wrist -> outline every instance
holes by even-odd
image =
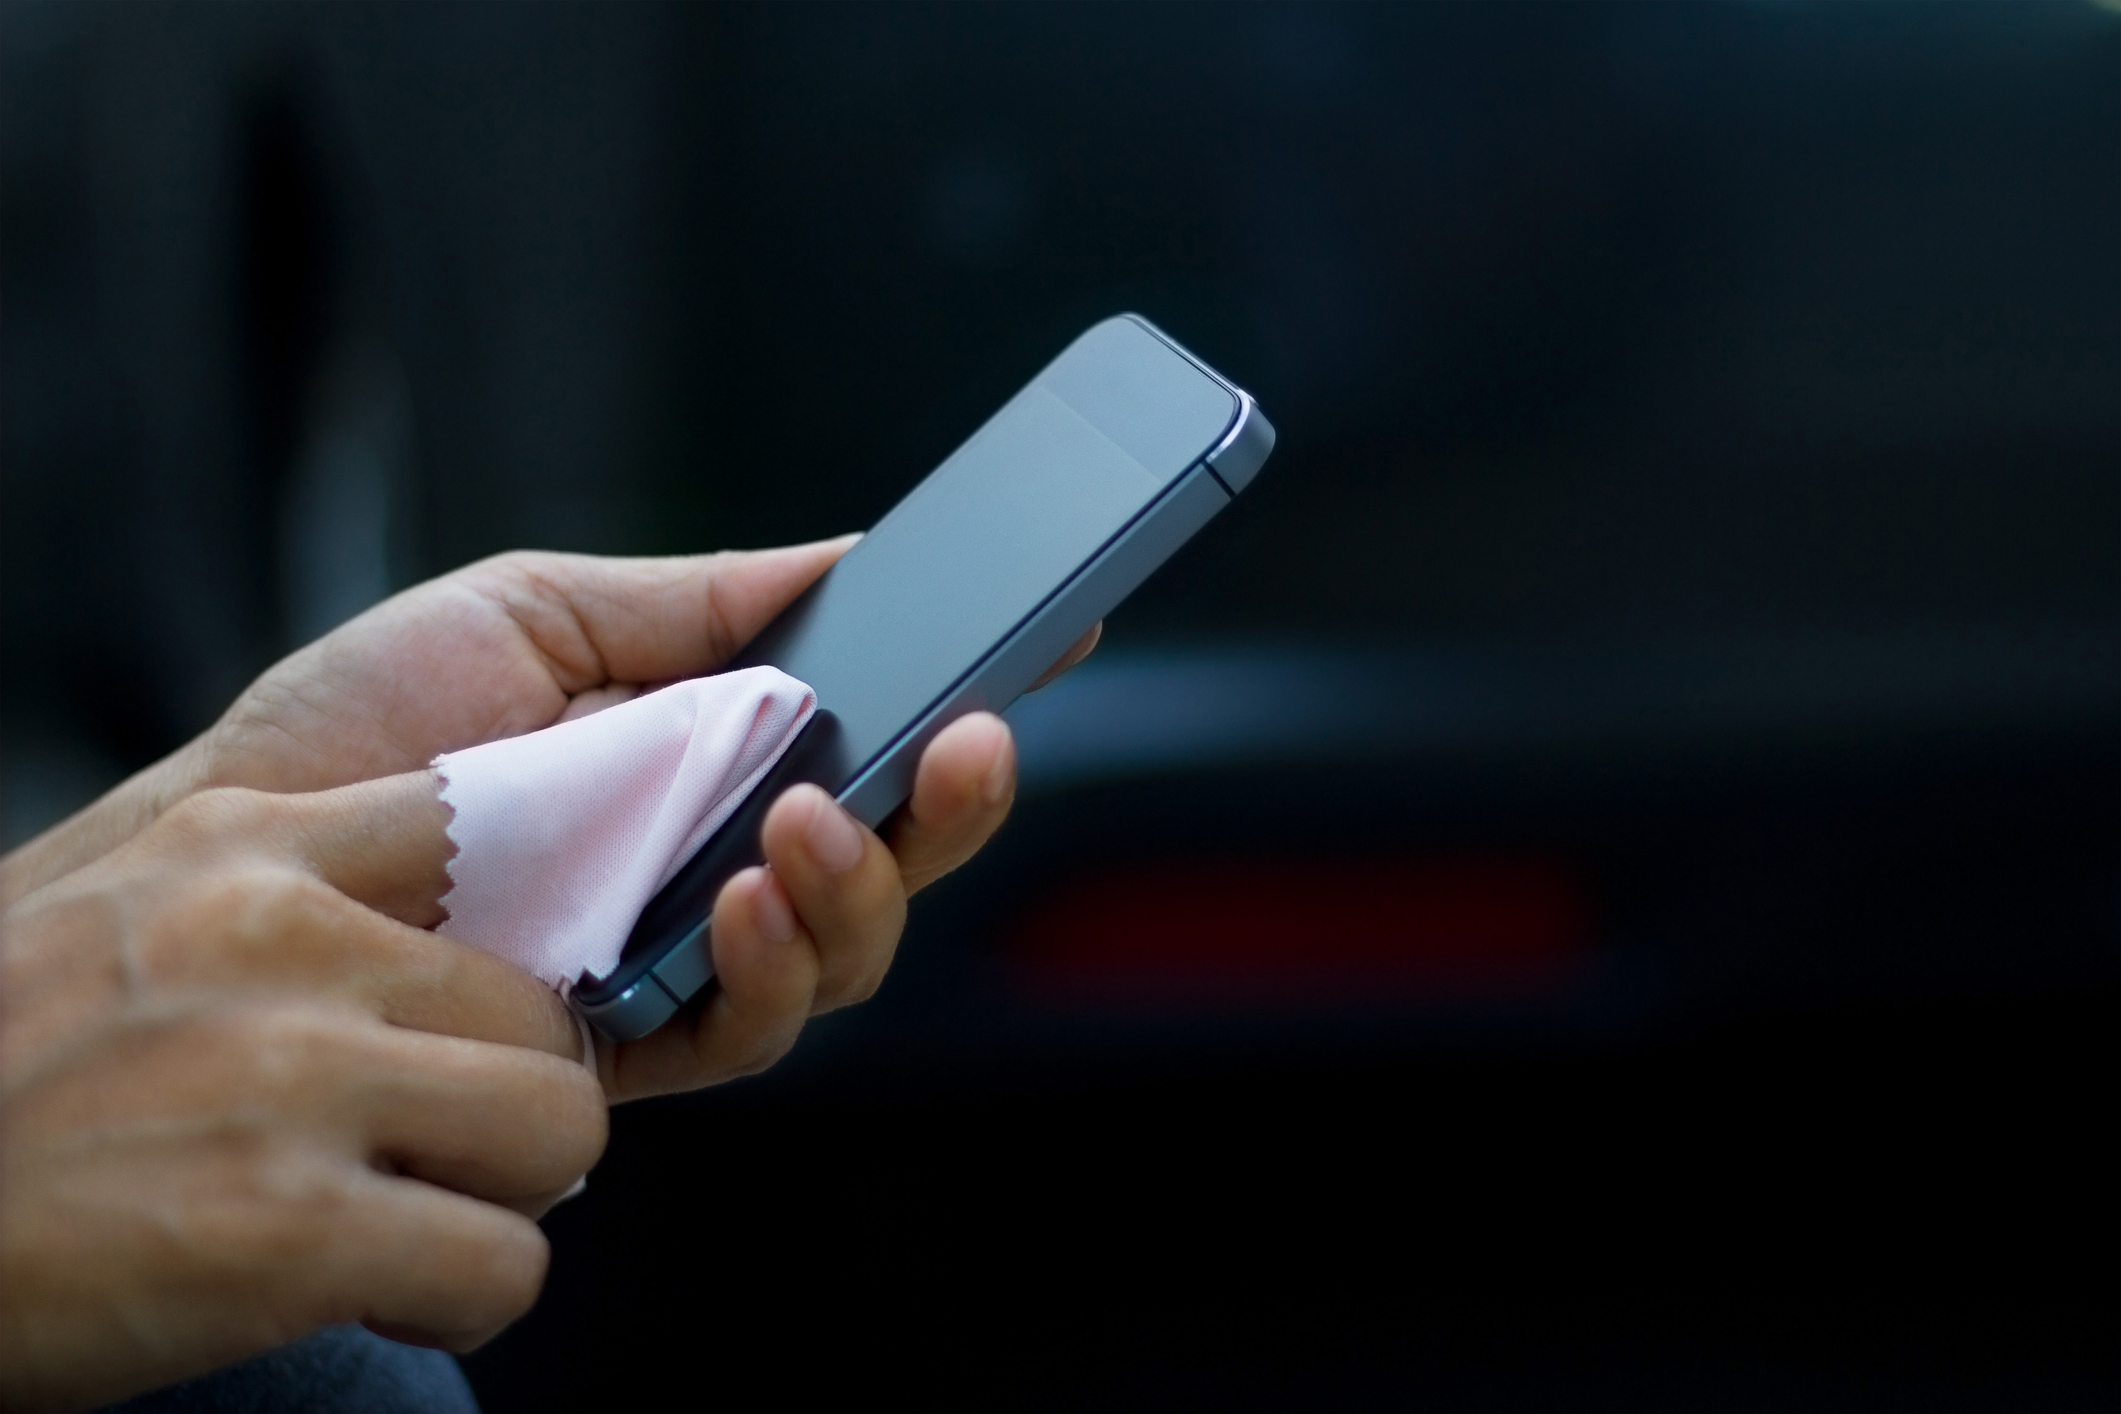
[[[167,809],[207,784],[201,737],[129,777],[89,805],[0,858],[0,908],[10,907],[24,896],[107,855],[146,829]]]

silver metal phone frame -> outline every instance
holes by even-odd
[[[1211,449],[1114,535],[1103,548],[1054,591],[837,795],[840,804],[873,828],[909,796],[921,752],[941,729],[967,712],[1006,708],[1092,624],[1103,618],[1250,483],[1274,447],[1275,430],[1250,395],[1229,382],[1144,318],[1127,315],[1238,399],[1231,427]],[[659,1027],[712,979],[711,913],[624,992],[599,1005],[574,1004],[596,1029],[615,1041],[639,1039]]]

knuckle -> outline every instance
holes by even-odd
[[[201,915],[196,921],[202,923],[218,920],[228,927],[266,931],[281,922],[315,913],[325,887],[311,877],[281,865],[241,865],[199,876],[188,891],[187,905]]]
[[[153,828],[156,833],[177,844],[194,847],[255,835],[273,827],[285,803],[270,793],[239,787],[216,787],[194,793],[163,812]]]
[[[524,598],[534,602],[542,602],[551,598],[554,579],[563,572],[568,557],[552,551],[516,549],[494,555],[472,567],[473,577],[491,589],[498,589],[505,600],[519,606]]]
[[[244,918],[248,926],[275,939],[290,932],[326,927],[344,905],[343,897],[318,878],[288,865],[251,868],[232,880],[223,900],[233,914]]]
[[[215,1202],[190,1209],[193,1230],[189,1235],[198,1246],[258,1271],[300,1271],[320,1261],[347,1224],[358,1201],[349,1167],[322,1154],[268,1136],[253,1134],[230,1137],[223,1146],[229,1159]]]
[[[552,557],[551,552],[526,549],[513,549],[490,556],[479,566],[499,573],[523,576],[535,576],[549,567]]]
[[[882,969],[869,968],[852,974],[832,987],[828,993],[821,992],[815,1011],[822,1013],[859,1005],[870,1001],[880,988],[884,974]]]
[[[882,969],[873,969],[860,976],[848,990],[845,999],[846,1005],[859,1005],[872,999],[880,989],[885,974]]]
[[[281,1245],[310,1253],[328,1242],[357,1204],[351,1169],[343,1163],[327,1162],[314,1152],[289,1150],[286,1146],[276,1146],[255,1165],[254,1192],[271,1204],[279,1219]]]
[[[366,1070],[351,1053],[360,1049],[350,1015],[312,1003],[246,1007],[218,1021],[217,1033],[256,1097],[282,1109],[298,1106],[311,1113]]]
[[[779,1031],[759,1037],[735,1056],[730,1067],[731,1078],[742,1078],[761,1074],[776,1064],[792,1050],[801,1029],[799,1025],[784,1031]]]
[[[280,955],[289,937],[310,933],[324,926],[331,910],[331,890],[318,880],[291,867],[259,862],[242,862],[192,875],[166,902],[147,910],[142,922],[139,958],[147,977],[172,981],[214,961]]]

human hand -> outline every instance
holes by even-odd
[[[855,536],[782,549],[662,559],[618,559],[521,551],[480,561],[396,595],[280,661],[253,683],[204,734],[0,862],[0,904],[84,864],[129,839],[176,802],[201,789],[232,785],[273,792],[311,792],[422,769],[438,754],[532,731],[627,699],[647,685],[712,671],[850,547]]]
[[[463,1350],[525,1311],[542,1283],[548,1249],[533,1219],[595,1162],[607,1134],[604,1096],[579,1060],[581,1037],[565,1006],[533,977],[425,929],[445,878],[447,813],[426,771],[321,794],[277,795],[227,789],[193,795],[117,851],[17,901],[0,939],[0,1272],[0,1407],[88,1406],[196,1374],[339,1322],[361,1321],[398,1338]]]
[[[849,537],[784,549],[641,561],[523,552],[483,561],[390,599],[270,669],[199,739],[0,864],[0,902],[107,852],[190,792],[236,784],[271,792],[314,791],[422,768],[437,754],[533,730],[628,699],[646,686],[717,669],[855,541]],[[955,724],[926,749],[909,804],[877,836],[802,789],[775,805],[763,830],[771,872],[749,871],[726,886],[716,917],[717,992],[643,1041],[604,1051],[599,1067],[614,1100],[703,1085],[761,1068],[786,1050],[806,1017],[868,996],[889,965],[911,893],[970,858],[1005,817],[1014,792],[1014,752],[1005,724],[983,713]],[[813,851],[802,845],[814,816],[823,833],[844,821],[857,844]],[[1047,677],[1086,657],[1098,638],[1093,627]]]
[[[723,887],[714,906],[711,942],[716,984],[648,1037],[614,1046],[599,1038],[599,1065],[609,1093],[618,1100],[693,1088],[765,1069],[788,1051],[809,1017],[869,998],[892,963],[912,893],[969,859],[1006,817],[1015,790],[1015,752],[1007,725],[982,712],[955,722],[927,747],[911,799],[880,837],[843,810],[825,790],[807,784],[789,790],[770,808],[760,832],[766,866],[740,872]]]

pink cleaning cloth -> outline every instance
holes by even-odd
[[[806,685],[768,666],[674,684],[574,721],[435,758],[443,800],[454,812],[447,832],[458,848],[448,867],[454,886],[442,901],[449,914],[440,931],[505,959],[564,992],[584,970],[598,977],[611,973],[640,910],[756,786],[815,711],[815,696]]]

